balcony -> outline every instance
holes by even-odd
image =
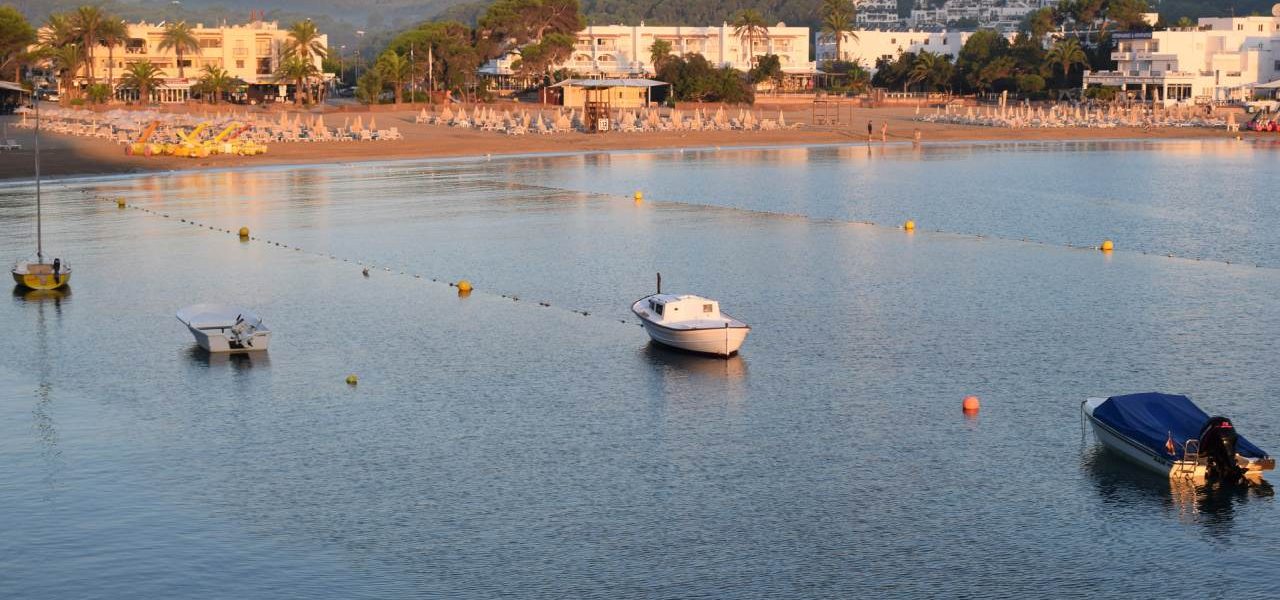
[[[146,54],[147,50],[145,46],[139,46],[135,47],[125,47],[125,53],[129,55],[135,55]]]

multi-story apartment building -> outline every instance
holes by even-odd
[[[750,69],[760,57],[771,54],[778,56],[784,73],[797,77],[811,77],[816,71],[816,64],[809,60],[810,32],[809,27],[791,27],[780,24],[768,28],[768,35],[757,35],[748,48],[748,37],[736,34],[733,26],[726,24],[711,27],[647,26],[643,24],[636,26],[615,25],[590,27],[578,32],[574,50],[568,60],[553,68],[570,70],[580,77],[608,78],[650,75],[655,72],[651,59],[651,48],[655,41],[663,40],[671,43],[673,55],[700,54],[717,67],[730,67],[745,71]],[[490,61],[479,70],[482,75],[498,81],[500,87],[509,89],[522,87],[528,83],[516,75],[512,65],[519,56],[509,55]]]
[[[1146,32],[1118,33],[1114,36],[1117,45],[1111,57],[1117,63],[1116,70],[1085,72],[1084,87],[1099,86],[1118,87],[1138,99],[1166,103],[1202,103],[1245,100],[1254,85],[1270,82],[1280,76],[1280,17],[1200,18],[1197,27]]]
[[[874,29],[897,28],[902,26],[903,21],[898,12],[898,5],[897,0],[855,0],[856,9],[855,18],[855,25],[862,29]]]
[[[285,97],[290,82],[278,82],[274,75],[289,39],[288,30],[280,28],[277,22],[254,21],[247,24],[215,27],[198,24],[192,29],[200,47],[197,53],[183,55],[183,77],[179,77],[177,53],[171,48],[161,50],[165,29],[164,24],[143,22],[127,24],[128,36],[125,42],[109,51],[105,46],[96,49],[92,66],[94,79],[105,83],[110,75],[119,84],[126,68],[133,63],[149,61],[159,67],[164,78],[163,84],[152,93],[154,102],[182,102],[190,97],[190,89],[196,82],[205,66],[217,66],[248,84],[250,95],[261,97]],[[136,91],[117,87],[119,99],[136,99]],[[83,85],[88,79],[88,71],[83,67],[77,73],[76,82]],[[313,57],[318,72],[321,67],[321,58]],[[327,36],[322,35],[319,42],[327,47]]]
[[[1003,32],[1014,32],[1027,14],[1042,8],[1056,6],[1058,0],[948,0],[939,6],[932,6],[928,0],[917,0],[908,21],[912,28],[937,28],[953,26],[957,23],[963,23],[969,28],[981,28],[996,29]]]

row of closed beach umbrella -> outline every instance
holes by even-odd
[[[1168,108],[1137,106],[1121,107],[1114,105],[1091,107],[1078,104],[1054,104],[1048,107],[1027,105],[974,107],[957,107],[946,105],[938,107],[934,113],[918,116],[917,120],[926,122],[1011,128],[1068,128],[1161,127],[1200,127],[1223,128],[1234,124],[1234,115],[1229,113],[1225,119],[1212,115],[1206,115],[1201,108],[1177,106]]]
[[[804,124],[788,124],[783,111],[778,111],[776,118],[767,118],[762,112],[743,109],[731,111],[719,106],[715,111],[698,109],[688,112],[677,109],[616,109],[610,112],[611,128],[624,132],[680,131],[768,131],[800,127]],[[415,118],[417,123],[500,132],[510,135],[539,134],[552,134],[589,131],[584,113],[578,109],[532,110],[501,110],[491,107],[476,107],[469,114],[464,106],[455,110],[448,105],[436,113],[423,108]]]
[[[135,143],[154,124],[154,130],[146,141],[157,143],[182,143],[195,132],[204,139],[212,139],[229,128],[236,130],[238,138],[262,143],[325,141],[369,141],[402,139],[397,127],[379,129],[374,116],[366,124],[361,116],[344,117],[341,126],[330,126],[322,115],[283,112],[277,117],[256,113],[231,111],[208,114],[170,113],[153,110],[114,110],[102,112],[71,108],[54,107],[40,110],[41,129],[69,135],[109,139],[121,144]],[[31,112],[25,112],[19,127],[35,127]]]

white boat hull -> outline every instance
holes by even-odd
[[[212,353],[230,353],[264,351],[268,349],[271,337],[271,331],[263,325],[261,318],[251,311],[236,307],[212,304],[197,304],[180,309],[176,316],[187,327],[201,348]]]
[[[1155,454],[1143,446],[1129,440],[1093,417],[1093,411],[1105,398],[1089,398],[1082,406],[1082,410],[1088,418],[1096,437],[1103,445],[1133,462],[1153,472],[1169,476],[1174,471],[1175,461]],[[1201,475],[1203,478],[1203,467],[1201,467]]]
[[[744,342],[750,330],[742,327],[736,328],[730,327],[714,329],[701,329],[679,330],[667,328],[642,320],[643,325],[652,340],[667,346],[687,351],[725,357],[730,357],[737,353]]]
[[[199,346],[210,353],[227,353],[260,351],[267,350],[269,345],[271,336],[270,332],[258,332],[254,334],[242,345],[233,345],[229,337],[225,334],[218,330],[204,330],[188,327]]]

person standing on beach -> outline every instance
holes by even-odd
[[[873,122],[870,120],[868,120],[867,127],[867,140],[869,144],[872,140],[873,136]]]
[[[882,143],[887,143],[887,129],[888,125],[886,120],[882,125],[881,129]]]

